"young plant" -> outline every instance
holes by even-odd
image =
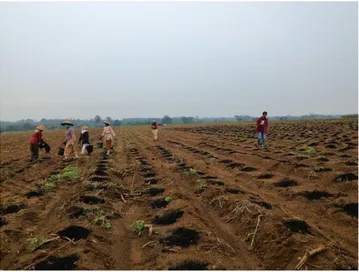
[[[169,203],[172,201],[172,198],[170,197],[166,197],[165,200],[168,204]]]
[[[316,150],[312,147],[306,147],[306,154],[310,157],[314,157],[316,154]]]
[[[102,215],[98,215],[94,220],[94,223],[101,226],[101,228],[106,229],[107,229],[107,230],[112,228],[112,227],[111,223],[107,220],[105,215],[101,214]]]
[[[50,191],[56,188],[56,184],[52,182],[47,182],[45,183],[41,186],[42,191],[43,190],[46,191]]]
[[[50,178],[50,180],[71,180],[75,181],[75,180],[79,179],[80,175],[80,170],[78,167],[68,166],[67,167],[62,170],[61,170],[59,174],[53,175]]]
[[[200,190],[205,190],[207,188],[207,184],[201,183],[199,186]]]
[[[138,221],[137,221],[132,225],[135,231],[138,233],[142,232],[145,228],[145,221],[141,220],[140,220]]]
[[[36,251],[38,249],[42,248],[44,244],[45,244],[52,240],[51,239],[37,238],[30,238],[32,239],[28,239],[29,243],[29,250],[32,252]]]

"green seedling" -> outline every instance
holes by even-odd
[[[73,180],[73,181],[77,180],[80,176],[80,170],[78,167],[68,166],[62,170],[59,174],[53,175],[50,178],[50,180],[55,180],[53,181],[60,180]]]
[[[316,154],[316,150],[312,147],[306,147],[306,154],[310,157],[314,157]]]
[[[109,172],[116,172],[116,170],[115,169],[111,167],[111,168],[108,169]]]
[[[41,186],[42,191],[43,190],[46,191],[50,191],[56,188],[56,184],[52,182],[47,182],[45,183]]]
[[[207,184],[201,183],[199,186],[200,190],[203,190],[207,188]]]
[[[143,231],[145,228],[145,221],[141,220],[140,220],[138,221],[137,221],[132,225],[135,231],[139,233]]]
[[[165,200],[168,204],[169,203],[172,201],[172,198],[170,197],[166,197]]]
[[[112,228],[112,227],[111,223],[107,220],[105,215],[101,214],[102,215],[98,215],[94,220],[94,223],[101,226],[101,228],[106,229],[107,229],[107,230]]]

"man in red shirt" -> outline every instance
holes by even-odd
[[[153,120],[151,128],[152,128],[152,132],[154,141],[158,141],[157,140],[158,126],[156,121],[154,120]]]
[[[42,138],[42,132],[46,129],[44,125],[40,125],[38,126],[37,126],[35,131],[32,135],[30,139],[30,148],[31,156],[30,160],[32,161],[36,161],[38,159],[39,151],[39,144],[43,144],[44,142]]]
[[[266,136],[268,132],[268,126],[267,111],[263,112],[262,116],[257,119],[256,124],[257,139],[257,143],[256,145],[258,148],[261,144],[263,148],[266,148]]]

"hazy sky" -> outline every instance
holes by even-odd
[[[358,3],[330,2],[294,2],[160,3],[46,3],[0,2],[0,66],[1,120],[16,120],[26,118],[91,118],[98,114],[103,117],[121,118],[134,117],[160,117],[166,114],[173,116],[232,116],[236,114],[247,114],[257,116],[265,109],[272,115],[319,113],[326,114],[358,112]]]

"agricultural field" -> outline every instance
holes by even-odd
[[[348,120],[287,121],[271,123],[268,138],[268,150],[255,148],[254,124],[193,125],[159,127],[159,141],[153,142],[150,127],[136,127],[116,128],[117,140],[113,153],[106,157],[103,148],[95,148],[91,156],[84,155],[78,160],[63,163],[57,153],[57,148],[64,138],[64,131],[45,131],[44,139],[52,148],[50,154],[43,154],[40,163],[32,164],[28,163],[30,133],[1,133],[1,156],[0,259],[1,269],[53,269],[104,270],[108,269],[127,270],[189,270],[227,270],[300,269],[305,270],[358,269],[358,119]],[[90,129],[90,138],[94,145],[101,134],[102,129]]]

